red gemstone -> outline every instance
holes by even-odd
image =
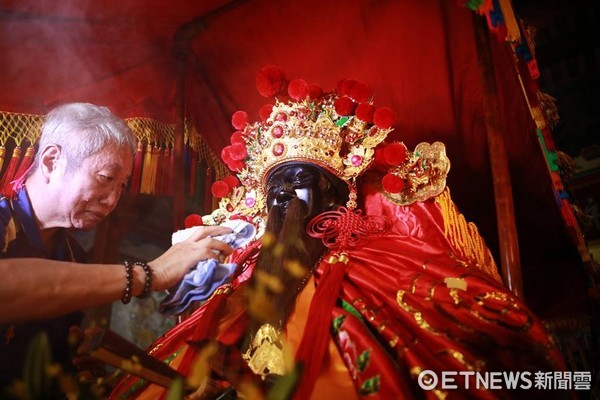
[[[275,138],[280,138],[283,136],[284,132],[284,130],[282,126],[281,125],[278,125],[274,126],[271,132],[272,132],[272,136]]]
[[[273,147],[273,154],[276,156],[281,156],[284,152],[284,145],[281,143],[276,143]]]
[[[278,121],[287,121],[288,117],[286,113],[282,112],[280,112],[276,115],[275,120]]]

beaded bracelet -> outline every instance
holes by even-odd
[[[123,304],[127,304],[131,301],[133,289],[133,271],[134,265],[127,261],[125,261],[124,264],[126,273],[125,277],[126,281],[126,284],[123,295],[121,300]]]
[[[152,289],[152,278],[153,272],[151,266],[150,266],[145,262],[135,262],[134,266],[135,265],[141,266],[144,271],[145,275],[145,279],[144,288],[142,292],[139,296],[136,297],[140,298],[143,298],[147,297],[150,293]]]

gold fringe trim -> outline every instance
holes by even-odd
[[[444,221],[444,233],[450,242],[458,258],[466,262],[471,267],[482,271],[491,276],[500,283],[502,283],[496,264],[484,240],[479,233],[475,224],[471,222],[467,222],[463,214],[459,212],[451,198],[450,189],[447,187],[442,193],[435,198],[436,203],[440,206]]]
[[[0,152],[6,152],[7,141],[11,141],[18,146],[23,146],[26,139],[31,146],[36,142],[40,134],[44,119],[43,115],[16,113],[0,111]],[[156,146],[172,150],[174,144],[175,128],[174,124],[169,124],[148,118],[136,117],[124,119],[125,121],[139,141],[149,147]],[[197,163],[205,165],[214,169],[216,180],[224,178],[231,173],[225,165],[207,144],[191,121],[186,121],[184,127],[184,142],[197,156]],[[156,177],[156,163],[151,163],[152,155],[150,150],[149,159],[144,158],[144,170],[140,193],[153,193],[155,182],[151,179]],[[5,157],[0,153],[0,167],[2,167]],[[154,167],[154,171],[146,169]]]

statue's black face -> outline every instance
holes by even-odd
[[[305,202],[308,207],[307,217],[309,219],[321,213],[330,209],[337,202],[340,195],[337,191],[335,187],[323,172],[317,167],[305,164],[287,164],[279,167],[271,173],[267,185],[267,208],[278,207],[284,217],[289,203],[292,199],[297,198]]]

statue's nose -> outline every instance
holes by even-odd
[[[296,197],[296,192],[292,190],[287,189],[283,189],[277,194],[276,201],[278,204],[282,204],[288,202],[295,197]]]

